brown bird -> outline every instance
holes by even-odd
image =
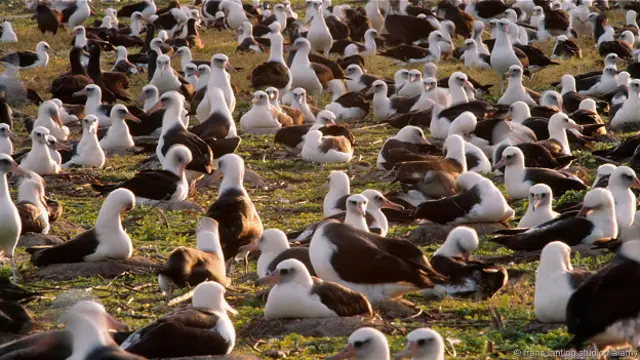
[[[44,34],[47,32],[51,32],[55,35],[57,32],[59,27],[63,20],[63,16],[61,12],[57,10],[49,8],[48,6],[41,2],[36,8],[36,14],[33,15],[32,19],[36,19],[38,25],[38,29]]]

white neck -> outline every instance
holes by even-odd
[[[447,149],[446,159],[452,159],[458,162],[462,167],[462,172],[466,172],[467,170],[466,159],[466,155],[463,148],[457,146],[453,146]]]
[[[614,209],[607,208],[609,209],[605,209],[593,211],[587,215],[587,219],[594,223],[595,226],[594,233],[596,230],[600,230],[601,238],[617,238],[618,232],[618,227]]]
[[[247,196],[246,190],[243,185],[244,171],[240,171],[239,173],[235,173],[229,174],[225,173],[221,182],[219,189],[219,197],[223,193],[228,189],[234,188],[239,189]]]
[[[468,103],[468,98],[466,93],[464,89],[457,85],[455,85],[450,87],[451,103],[451,105],[454,105],[464,103]]]
[[[72,356],[67,359],[69,360],[81,360],[86,359],[90,352],[96,348],[107,344],[104,338],[103,334],[91,320],[86,318],[82,319],[77,319],[75,324],[76,328],[72,332],[72,350],[73,348]]]
[[[351,211],[347,210],[344,223],[353,227],[364,231],[369,232],[369,229],[366,222],[365,217],[359,214],[354,211]]]
[[[100,104],[101,106],[101,97],[99,97],[94,95],[92,96],[88,96],[84,107],[92,113]]]
[[[276,33],[271,35],[271,45],[270,54],[269,58],[267,62],[274,62],[283,64],[287,65],[286,64],[283,59],[283,38],[280,33]]]
[[[11,201],[6,174],[7,173],[0,173],[0,200],[8,201],[11,202]]]
[[[178,124],[182,129],[186,129],[185,124],[181,121],[182,117],[182,108],[177,106],[171,106],[165,110],[163,117],[162,124],[161,136],[164,136],[166,133],[168,131]]]
[[[298,49],[293,60],[292,65],[303,65],[310,66],[311,64],[309,58],[309,48],[305,46],[302,49]]]
[[[550,138],[560,143],[562,147],[562,153],[566,155],[570,155],[571,153],[567,134],[566,129],[562,128],[559,129],[555,128],[553,129],[549,128]]]
[[[576,86],[575,81],[567,80],[562,84],[561,95],[563,95],[569,92],[576,92]]]

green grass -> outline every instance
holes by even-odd
[[[429,303],[418,295],[407,296],[424,315],[413,319],[384,319],[392,351],[399,351],[404,345],[404,334],[415,328],[428,326],[438,330],[445,338],[461,340],[454,346],[458,359],[477,359],[489,357],[516,358],[514,350],[546,350],[561,348],[569,340],[565,328],[527,331],[527,325],[534,322],[533,301],[536,262],[508,265],[525,273],[491,299],[484,301],[446,299]],[[384,139],[395,133],[394,129],[369,126],[374,124],[371,113],[366,120],[354,126],[357,142],[355,157],[351,164],[317,166],[288,155],[272,142],[272,136],[244,136],[238,152],[246,161],[246,165],[265,178],[264,187],[247,186],[265,227],[293,231],[322,218],[322,199],[326,190],[321,188],[331,170],[347,170],[352,178],[352,193],[372,188],[388,191],[398,188],[380,179],[383,173],[375,169],[376,157]],[[63,296],[93,297],[104,303],[108,311],[135,329],[170,311],[163,303],[154,274],[126,274],[115,279],[79,278],[69,281],[36,281],[36,273],[23,250],[17,249],[27,288],[43,292],[43,297],[28,306],[44,329],[56,327],[64,308],[60,306]],[[157,212],[141,207],[129,213],[127,227],[135,246],[134,253],[160,262],[178,245],[195,246],[193,231],[199,214],[192,212],[166,212],[167,225]],[[0,16],[12,20],[20,42],[16,44],[0,44],[3,53],[18,50],[33,50],[37,41],[46,40],[59,55],[53,56],[46,70],[35,69],[23,72],[22,79],[47,99],[50,82],[67,69],[71,37],[66,30],[42,36],[22,7],[22,1],[2,0]],[[264,357],[279,354],[298,359],[322,358],[339,350],[345,342],[345,337],[306,337],[291,333],[283,337],[261,339],[240,337],[233,352]],[[194,51],[194,59],[208,59],[215,53],[227,53],[233,66],[244,69],[232,75],[232,81],[240,90],[235,118],[248,109],[251,90],[248,78],[253,68],[264,61],[268,55],[232,54],[236,46],[234,33],[205,29],[200,32],[206,48]],[[73,183],[46,190],[65,205],[64,219],[85,229],[92,226],[102,201],[86,184]],[[585,58],[561,61],[561,65],[545,69],[524,84],[536,90],[546,90],[565,73],[576,74],[602,67],[602,62],[590,40],[579,39]],[[232,274],[234,281],[228,292],[228,299],[240,312],[233,320],[237,332],[261,317],[263,304],[254,295],[256,290],[251,279],[238,271]],[[71,174],[91,174],[101,181],[108,182],[122,180],[136,173],[136,165],[145,156],[116,156],[108,158],[106,167],[100,171],[72,170]],[[492,70],[465,69],[458,61],[439,64],[439,76],[445,76],[455,71],[464,71],[482,83],[499,84]],[[366,66],[370,73],[392,76],[399,67],[384,58],[368,58]],[[191,200],[206,208],[215,198],[216,188],[199,189]],[[505,255],[511,251],[497,248],[483,237],[476,256]],[[575,256],[574,265],[596,269],[607,261],[609,257],[589,258]],[[599,164],[587,152],[577,152],[578,162],[592,173]],[[136,97],[147,79],[146,74],[131,78],[130,93]],[[389,233],[398,237],[406,236],[414,226],[394,226]],[[29,145],[26,134],[18,124],[19,139],[15,142],[18,149]],[[525,200],[511,203],[519,217],[527,209]],[[72,237],[78,230],[64,231],[55,224],[53,234]],[[101,66],[106,70],[115,55],[106,53]],[[15,109],[35,116],[38,109],[34,106]],[[571,193],[562,197],[559,202],[580,198],[584,195]],[[622,12],[610,12],[609,19],[614,22],[622,19]],[[499,86],[495,86],[486,99],[498,99]],[[428,256],[438,247],[429,244],[422,248]],[[545,53],[550,54],[553,42],[540,44]],[[496,322],[489,313],[492,308],[502,320]],[[101,10],[106,6],[95,1],[94,6]],[[325,104],[329,99],[325,96],[320,103]],[[77,128],[73,138],[80,137]],[[255,271],[255,260],[249,267]],[[408,67],[421,69],[421,64]],[[453,352],[448,344],[448,357]],[[6,266],[2,275],[9,275]],[[167,1],[158,1],[160,7]],[[128,2],[123,1],[116,8]]]

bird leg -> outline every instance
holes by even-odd
[[[173,289],[173,285],[172,284],[168,284],[168,288],[166,289],[165,296],[165,304],[168,306],[172,298]]]
[[[244,256],[244,273],[245,275],[249,273],[249,265],[248,260],[249,252],[246,252]]]
[[[14,256],[11,256],[9,257],[11,265],[12,275],[10,279],[13,282],[17,282],[22,280],[22,277],[17,268],[17,266],[13,257]]]
[[[234,258],[230,258],[232,259],[227,260],[225,264],[226,269],[226,273],[229,274],[231,273],[234,260]]]

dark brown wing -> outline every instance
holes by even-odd
[[[29,232],[40,233],[46,228],[46,224],[40,217],[40,209],[34,204],[27,202],[20,202],[16,204],[18,210],[22,224],[22,229],[21,234]]]
[[[372,316],[373,312],[370,304],[366,297],[361,294],[336,283],[326,282],[314,277],[314,284],[310,293],[319,296],[322,303],[341,317],[346,317],[358,315],[363,315]]]
[[[311,262],[309,254],[309,248],[305,247],[294,247],[286,250],[279,254],[269,265],[266,269],[270,272],[274,271],[279,263],[287,259],[296,259],[303,263],[309,271],[311,276],[316,276],[315,271]]]
[[[31,260],[34,266],[45,266],[58,263],[75,263],[84,261],[84,257],[94,252],[99,244],[95,229],[91,229],[64,243],[42,250],[28,248],[27,251],[32,254]]]
[[[352,146],[355,145],[355,137],[351,131],[347,127],[340,125],[333,124],[324,126],[319,129],[325,136],[342,136],[348,139]]]
[[[570,280],[572,287],[572,288],[577,289],[585,283],[594,273],[594,272],[587,269],[576,268],[574,269],[569,274]]]
[[[194,308],[188,308],[176,312],[158,320],[138,331],[140,339],[124,350],[149,358],[178,357],[206,355],[222,355],[226,353],[230,345],[215,329],[219,319],[217,314],[206,310]],[[176,346],[175,339],[180,339],[180,346]]]
[[[414,214],[415,217],[421,219],[426,219],[441,224],[446,224],[469,213],[474,206],[480,203],[481,199],[478,192],[478,188],[473,187],[469,190],[462,193],[437,200],[430,200],[423,203],[418,206]]]
[[[326,88],[329,82],[330,81],[334,78],[333,74],[330,68],[322,64],[311,62],[311,66],[321,84],[322,84],[323,88]]]
[[[302,125],[291,126],[279,129],[276,133],[274,138],[274,142],[293,148],[297,146],[302,142],[302,138],[309,130],[312,126],[312,124],[308,124]]]
[[[237,189],[229,189],[213,202],[207,211],[206,216],[213,218],[220,224],[219,229],[221,243],[225,260],[235,257],[240,246],[246,245],[256,240],[262,231],[260,223],[260,219],[254,216],[253,210],[250,199]]]
[[[254,89],[261,89],[272,86],[281,89],[286,87],[290,78],[290,74],[287,68],[283,64],[275,62],[267,62],[256,67],[253,71],[251,77],[251,84]]]
[[[602,332],[609,326],[618,321],[636,319],[640,311],[640,302],[635,301],[640,295],[640,287],[634,285],[640,280],[640,265],[636,261],[615,259],[611,263],[587,280],[571,297],[567,305],[567,317],[568,333],[575,335],[571,343],[576,348],[580,348],[586,340]]]
[[[164,137],[165,141],[161,151],[165,155],[171,146],[175,144],[181,144],[187,146],[192,153],[193,159],[191,163],[187,165],[187,169],[209,174],[213,171],[213,154],[211,148],[200,138],[196,135],[179,127],[175,127],[167,132]]]
[[[342,136],[324,136],[321,143],[319,149],[326,154],[329,150],[333,149],[340,152],[347,153],[352,151],[351,143],[348,139]]]
[[[387,252],[376,246],[368,240],[362,240],[363,234],[371,235],[347,225],[333,222],[324,225],[324,232],[327,237],[335,239],[341,239],[339,244],[333,243],[339,247],[331,259],[332,265],[344,281],[360,283],[391,283],[404,282],[412,284],[419,288],[426,288],[433,287],[433,282],[414,264]],[[362,259],[364,261],[353,263],[358,259]]]

